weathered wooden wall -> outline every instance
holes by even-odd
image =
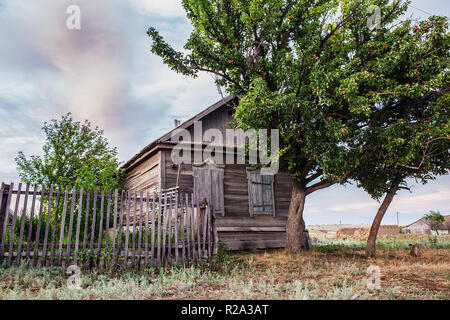
[[[226,129],[232,129],[228,124],[230,122],[234,122],[235,120],[233,116],[234,113],[233,108],[224,106],[224,107],[218,109],[212,112],[201,119],[202,127],[202,135],[206,131],[210,129],[217,129],[222,133],[224,140],[226,136]],[[193,138],[194,135],[194,126],[189,126],[188,130]]]
[[[130,169],[126,171],[126,173],[123,185],[123,190],[129,190],[133,192],[149,192],[151,193],[160,191],[160,154],[161,153],[157,152],[140,162]]]
[[[226,244],[228,248],[233,250],[255,248],[276,248],[285,246],[285,229],[288,213],[291,194],[292,181],[289,175],[285,172],[279,172],[275,177],[274,183],[276,216],[275,218],[270,215],[256,215],[252,218],[249,213],[248,193],[247,166],[242,164],[225,164],[224,181],[224,191],[225,213],[225,217],[217,216],[216,224],[219,234],[219,240]],[[178,173],[178,168],[173,163],[171,159],[171,150],[164,150],[165,154],[165,188],[175,187]],[[192,165],[182,164],[179,176],[179,184],[181,192],[193,193],[193,175]],[[254,229],[260,231],[251,231],[255,226],[260,229]],[[273,231],[274,226],[277,230]]]

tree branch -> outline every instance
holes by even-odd
[[[336,180],[323,180],[311,186],[306,189],[306,195],[308,195],[318,190],[326,188],[330,186],[339,182],[339,179],[334,179]],[[352,174],[353,170],[350,170],[344,174],[341,178],[342,180],[346,181],[351,174]]]

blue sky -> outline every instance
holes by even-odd
[[[79,120],[88,119],[105,130],[105,135],[113,146],[118,146],[120,161],[126,161],[150,141],[172,128],[174,119],[186,119],[221,98],[210,75],[204,74],[195,80],[176,74],[163,65],[160,59],[150,53],[150,41],[145,32],[150,25],[156,27],[171,44],[180,50],[191,29],[179,0],[0,0],[0,181],[18,181],[14,158],[20,150],[27,155],[40,154],[44,138],[40,129],[44,122],[70,112]],[[370,224],[379,204],[354,186],[335,186],[328,189],[314,193],[307,200],[305,219],[308,224]],[[401,224],[407,224],[422,216],[430,210],[439,210],[443,213],[450,214],[450,176],[445,176],[424,186],[411,182],[412,193],[402,190],[394,200],[382,223],[394,224],[399,211]],[[448,0],[413,0],[407,17],[426,19],[429,13],[450,16]],[[67,8],[71,4],[79,5],[82,13],[81,30],[75,31],[66,29]]]

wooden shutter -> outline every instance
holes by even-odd
[[[255,214],[266,214],[271,215],[275,218],[275,211],[274,188],[274,175],[261,175],[260,171],[247,171],[248,179],[249,209],[251,218]]]
[[[223,217],[225,213],[224,206],[224,189],[223,185],[224,175],[224,168],[219,168],[210,163],[206,163],[199,166],[193,166],[194,190],[194,201],[196,202],[202,198],[206,198],[208,202],[211,206],[215,213],[220,213]]]

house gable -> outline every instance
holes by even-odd
[[[184,129],[188,130],[193,140],[194,128],[194,123],[197,121],[202,121],[202,136],[207,129],[219,129],[225,138],[225,130],[229,128],[228,123],[234,121],[234,111],[233,107],[236,101],[237,100],[229,96],[224,98],[181,124],[150,143],[123,165],[122,167],[127,172],[147,159],[151,156],[159,151],[163,148],[172,148],[173,142],[170,141],[175,130],[180,129]]]

